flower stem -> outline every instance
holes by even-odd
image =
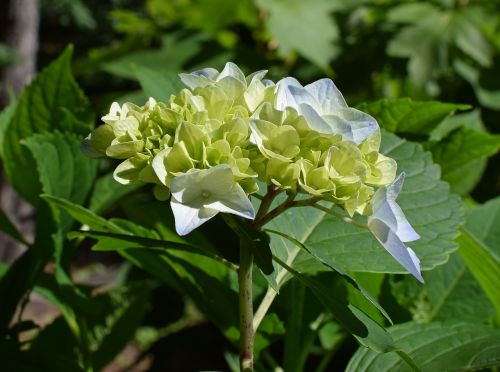
[[[240,238],[240,263],[238,272],[239,294],[240,328],[240,372],[253,372],[253,346],[255,333],[253,326],[253,312],[252,281],[253,253],[249,243],[246,239]]]
[[[268,211],[274,199],[280,192],[278,189],[273,186],[268,186],[266,195],[261,199],[261,203],[259,209],[255,218],[256,221],[261,219]]]
[[[346,222],[352,225],[363,228],[368,228],[368,225],[363,223],[358,222],[350,218],[332,210],[332,209],[323,206],[319,204],[312,204],[313,207],[317,209],[321,210]]]

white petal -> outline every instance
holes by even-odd
[[[212,68],[205,68],[200,70],[192,72],[191,74],[193,75],[205,77],[211,80],[215,80],[218,77],[219,73],[216,69]]]
[[[326,115],[322,117],[331,129],[331,133],[341,135],[344,141],[353,141],[353,135],[352,128],[349,122],[335,115]]]
[[[167,180],[168,172],[164,163],[164,160],[171,150],[171,148],[165,148],[156,155],[153,159],[151,164],[154,171],[159,180],[165,185]]]
[[[203,180],[201,180],[203,188],[209,192],[214,195],[224,195],[231,190],[235,183],[233,174],[229,165],[227,164],[221,164],[203,171],[205,172]]]
[[[198,87],[204,87],[213,83],[214,81],[202,75],[198,75],[195,73],[185,74],[187,73],[180,73],[179,76],[181,80],[184,84],[185,85],[192,90],[193,90]]]
[[[226,77],[231,77],[241,82],[246,86],[246,81],[245,76],[242,71],[241,71],[237,65],[231,62],[227,62],[224,68],[218,76],[217,75],[216,81],[219,81]]]
[[[373,217],[381,220],[388,224],[391,228],[403,242],[409,242],[417,240],[420,238],[419,234],[415,231],[408,221],[399,205],[397,204],[396,199],[400,192],[404,182],[405,174],[403,171],[386,189],[382,188],[377,191],[373,199]]]
[[[367,114],[363,112],[353,108],[341,108],[336,110],[336,115],[340,117],[349,123],[352,129],[353,136],[353,140],[356,144],[360,144],[367,139],[370,135],[379,130],[378,124],[374,118]]]
[[[213,209],[217,210],[224,213],[229,213],[237,215],[244,218],[251,219],[255,219],[255,211],[252,204],[244,191],[240,185],[236,183],[233,188],[229,193],[222,195],[215,195],[215,201],[209,204],[205,205],[206,208]]]
[[[300,113],[305,119],[310,129],[320,133],[327,134],[332,134],[332,128],[326,122],[318,113],[315,109],[310,106],[306,104],[302,104],[299,108]]]
[[[121,107],[118,102],[113,102],[110,109],[110,114],[113,115],[119,115],[119,114],[121,111],[122,110]],[[124,110],[126,108],[125,104],[124,106]]]
[[[390,254],[407,270],[421,282],[424,282],[420,272],[420,262],[413,251],[407,247],[405,245],[391,229],[383,221],[370,217],[368,223],[369,229],[377,239]]]
[[[315,110],[319,115],[323,115],[324,113],[321,106],[321,103],[315,98],[306,90],[302,87],[292,86],[288,86],[288,90],[299,108],[299,114],[300,112],[300,106],[304,104],[309,106]]]
[[[331,79],[324,78],[305,86],[305,90],[313,96],[320,104],[322,108],[322,114],[326,115],[331,114],[335,114],[336,110],[343,107],[348,107],[343,96]]]
[[[274,107],[280,111],[284,111],[286,107],[291,107],[298,110],[298,106],[290,92],[289,87],[292,86],[299,87],[303,87],[295,78],[287,77],[282,79],[277,83],[276,88],[276,93]]]
[[[201,195],[203,191],[207,191],[212,194],[224,194],[230,190],[231,190],[234,184],[234,177],[228,164],[221,164],[214,167],[207,169],[193,171],[176,177],[173,179],[170,186],[171,192],[175,199],[183,203],[190,203]]]
[[[187,234],[209,220],[219,213],[218,211],[204,208],[199,209],[188,206],[183,204],[172,198],[170,203],[175,219],[175,225],[177,233],[182,236]]]
[[[256,80],[261,81],[264,77],[267,74],[268,70],[259,70],[247,76],[246,77],[246,81],[248,86],[254,81]]]

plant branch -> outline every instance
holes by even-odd
[[[253,305],[252,282],[253,255],[252,248],[246,239],[240,238],[240,265],[238,272],[239,294],[240,328],[240,372],[253,372],[253,345],[255,333],[253,325]]]
[[[321,199],[320,198],[314,197],[308,199],[300,200],[294,200],[296,193],[290,193],[287,199],[281,204],[276,207],[265,215],[260,218],[255,220],[254,225],[257,229],[259,229],[273,219],[288,209],[294,207],[309,206]]]
[[[368,225],[363,223],[358,222],[352,219],[332,210],[319,204],[315,203],[310,205],[315,208],[321,210],[344,221],[345,222],[358,227],[364,228],[368,228]]]
[[[258,211],[255,218],[255,221],[257,221],[263,217],[268,211],[274,199],[281,191],[274,186],[272,185],[268,185],[267,189],[267,193],[265,195],[261,200],[261,203]]]

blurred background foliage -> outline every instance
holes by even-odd
[[[220,69],[231,60],[248,72],[266,68],[272,80],[291,75],[306,83],[326,76],[332,78],[351,106],[360,105],[375,116],[384,110],[384,99],[394,99],[396,111],[380,120],[381,127],[423,145],[441,166],[442,176],[471,205],[493,199],[500,194],[500,158],[498,152],[500,121],[500,0],[155,0],[41,0],[38,60],[39,71],[57,57],[70,42],[74,45],[73,73],[89,99],[98,118],[107,112],[112,101],[144,103],[148,96],[163,97],[163,86],[171,86],[178,73],[210,66]],[[235,328],[224,329],[225,335],[206,319],[226,325],[234,314],[224,301],[233,293],[219,283],[237,285],[221,274],[218,282],[201,270],[195,272],[205,280],[214,280],[212,292],[205,293],[192,283],[185,284],[174,275],[175,269],[190,278],[174,258],[168,271],[157,265],[158,256],[148,252],[144,257],[150,266],[147,274],[113,252],[91,251],[89,241],[67,242],[58,263],[43,274],[32,291],[54,304],[50,318],[31,344],[29,356],[47,371],[79,370],[82,365],[109,371],[128,369],[190,371],[210,367],[224,369],[233,362]],[[296,283],[283,289],[270,317],[263,324],[256,343],[258,359],[269,368],[281,356],[288,370],[343,370],[358,344],[347,336],[304,287]],[[409,277],[357,273],[357,279],[370,288],[397,323],[413,320],[424,325],[432,320],[460,319],[485,324],[496,312],[468,264],[455,252],[448,263],[426,274],[427,286],[420,287]],[[165,221],[164,207],[141,194],[126,195],[137,187],[118,187],[109,175],[100,176],[88,204],[92,211],[104,213],[127,231],[151,232],[143,226],[168,235],[169,221]],[[234,256],[226,239],[234,239],[219,220],[209,227],[218,233],[210,236],[214,245],[222,243],[225,255]],[[25,355],[2,344],[0,350],[10,357],[7,368],[34,368]],[[0,68],[19,63],[19,56],[6,43],[0,43]],[[9,330],[11,339],[30,332],[37,327],[28,321],[19,322]],[[213,314],[207,309],[199,309],[199,298],[216,298],[222,302]],[[500,206],[498,200],[479,207],[494,223]],[[405,116],[409,112],[428,121],[413,132]],[[401,97],[409,97],[417,101],[437,100],[465,105],[421,104]],[[256,282],[256,297],[264,294],[267,285],[261,277]],[[2,112],[0,125],[11,117],[13,109]],[[302,298],[299,316],[289,310]],[[497,247],[498,238],[488,237],[487,246]],[[210,263],[200,260],[191,264],[211,269]],[[0,277],[7,272],[7,265],[0,264]],[[54,149],[63,147],[54,134]],[[131,338],[134,343],[117,356]],[[335,368],[328,363],[335,353]],[[473,225],[474,211],[466,222]],[[285,342],[273,344],[274,340],[285,337]],[[117,220],[117,215],[136,222]],[[449,281],[457,284],[449,292]],[[471,301],[462,304],[464,295]]]

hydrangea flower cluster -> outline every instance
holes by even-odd
[[[154,184],[154,195],[161,200],[170,199],[178,234],[185,235],[219,213],[229,213],[248,219],[254,219],[256,214],[248,197],[258,191],[257,179],[291,194],[304,193],[322,200],[331,201],[340,206],[351,216],[356,213],[368,216],[368,226],[380,242],[404,267],[421,280],[418,258],[404,243],[419,238],[394,200],[401,188],[404,175],[395,180],[397,163],[379,152],[381,137],[379,126],[373,117],[347,105],[341,93],[330,79],[322,79],[303,87],[295,78],[287,77],[276,83],[264,78],[267,71],[258,71],[247,76],[233,63],[227,63],[222,72],[208,68],[188,74],[180,74],[180,78],[186,87],[166,102],[157,102],[152,98],[143,106],[113,103],[110,112],[102,118],[104,124],[98,127],[85,139],[83,147],[86,154],[93,157],[106,157],[123,160],[114,171],[114,179],[123,184],[140,182]]]

